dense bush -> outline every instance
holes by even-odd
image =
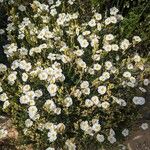
[[[146,41],[147,37],[142,34],[142,39],[137,35],[135,26],[140,18],[134,13],[129,13],[129,19],[123,19],[122,15],[118,14],[118,9],[114,7],[108,12],[103,11],[100,13],[89,6],[88,11],[80,7],[85,3],[72,0],[66,1],[58,1],[53,4],[51,0],[48,2],[42,2],[35,1],[22,5],[22,0],[8,5],[9,11],[8,24],[6,30],[7,32],[8,44],[4,46],[10,67],[6,67],[4,64],[0,64],[0,94],[1,106],[0,111],[9,115],[18,129],[22,143],[27,144],[31,142],[36,150],[53,149],[87,149],[90,144],[95,144],[97,148],[109,146],[118,143],[129,134],[130,127],[139,114],[138,111],[141,105],[145,104],[145,94],[147,85],[149,84],[148,76],[149,72],[147,64],[148,63],[147,52],[141,53],[142,40]],[[134,29],[130,27],[130,23],[134,24]],[[86,11],[88,15],[84,14]]]

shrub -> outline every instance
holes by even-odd
[[[149,81],[147,78],[147,66],[146,68],[147,59],[139,55],[136,50],[141,42],[141,38],[135,35],[129,39],[123,37],[120,33],[120,23],[123,19],[122,15],[118,14],[118,8],[111,8],[108,16],[103,16],[95,10],[92,11],[92,17],[87,16],[85,20],[81,19],[80,9],[78,13],[78,3],[73,0],[65,1],[58,1],[54,3],[50,0],[49,3],[41,3],[38,1],[34,1],[28,6],[17,3],[12,4],[9,19],[9,23],[6,29],[8,34],[9,44],[5,45],[5,52],[11,67],[7,67],[3,64],[0,65],[0,70],[1,76],[0,99],[2,103],[1,111],[10,115],[19,132],[22,140],[24,144],[32,143],[35,149],[43,150],[46,149],[88,149],[88,146],[92,143],[96,145],[97,149],[118,143],[129,134],[129,129],[131,124],[138,116],[140,106],[145,104],[144,94]]]

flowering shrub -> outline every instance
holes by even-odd
[[[129,129],[131,122],[135,120],[138,115],[139,106],[145,104],[144,94],[146,91],[146,87],[149,83],[147,76],[147,69],[146,67],[147,59],[140,56],[136,50],[136,46],[141,42],[141,38],[136,35],[129,39],[120,39],[119,29],[118,26],[123,18],[115,7],[110,9],[110,15],[106,17],[93,10],[93,15],[88,21],[80,19],[80,13],[73,7],[78,3],[74,0],[64,1],[62,2],[58,0],[54,3],[53,0],[49,0],[48,3],[42,3],[35,1],[28,6],[21,5],[13,7],[10,12],[9,23],[7,27],[8,38],[10,43],[4,46],[6,54],[10,63],[10,67],[0,64],[0,100],[2,103],[1,111],[5,112],[10,116],[22,135],[22,139],[27,143],[32,142],[35,149],[49,150],[58,149],[85,149],[86,146],[93,143],[100,147],[110,145],[116,143],[129,134]]]

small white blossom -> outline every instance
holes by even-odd
[[[145,86],[148,86],[150,82],[149,79],[144,79],[143,83],[144,83]]]
[[[127,71],[123,73],[123,76],[127,78],[130,78],[131,77],[131,73]]]
[[[38,110],[36,106],[31,106],[28,108],[28,112],[31,119],[35,119],[34,118],[36,115]]]
[[[66,107],[70,107],[73,103],[72,98],[70,97],[66,97],[64,100],[65,105]]]
[[[110,104],[107,102],[102,102],[101,105],[101,107],[105,109],[109,108]]]
[[[116,138],[113,136],[108,136],[108,138],[107,138],[110,143],[113,144],[116,142]]]
[[[104,135],[99,134],[98,133],[96,137],[97,139],[100,143],[104,142],[105,138],[104,139]]]
[[[106,86],[99,86],[98,88],[98,92],[100,95],[104,95],[105,94],[107,90]]]
[[[112,15],[116,15],[119,11],[116,7],[114,7],[110,9],[110,14]]]
[[[55,96],[58,89],[57,85],[55,84],[50,84],[47,88],[47,89],[51,96]]]
[[[135,96],[132,101],[137,105],[144,105],[145,103],[145,98],[141,97],[139,97]]]
[[[141,128],[144,130],[148,129],[148,123],[142,123]]]
[[[124,129],[122,132],[123,136],[125,137],[129,135],[129,130],[128,129]]]
[[[85,89],[89,87],[89,82],[87,81],[83,81],[80,86],[82,89]]]
[[[85,105],[86,107],[90,107],[93,106],[93,102],[89,99],[86,99],[85,101]]]
[[[88,24],[91,28],[92,27],[96,26],[96,22],[95,19],[91,19]]]
[[[33,121],[29,119],[28,118],[25,122],[26,127],[31,127],[33,125]]]

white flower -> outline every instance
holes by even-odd
[[[144,79],[143,83],[144,83],[145,86],[148,86],[150,82],[149,79]]]
[[[5,30],[4,29],[0,29],[0,35],[4,34],[5,32]]]
[[[105,64],[106,69],[109,70],[111,69],[113,65],[112,64],[110,61],[106,61]]]
[[[72,98],[70,97],[66,97],[64,100],[65,105],[66,107],[70,107],[73,103]]]
[[[148,129],[148,123],[142,123],[141,128],[144,130]]]
[[[94,104],[97,105],[100,103],[98,96],[93,96],[91,99]]]
[[[7,70],[7,66],[1,63],[0,64],[0,72],[5,72]]]
[[[138,43],[142,41],[140,37],[138,36],[134,36],[133,39],[133,43],[134,41]]]
[[[30,90],[31,86],[30,88],[30,85],[26,84],[28,85],[24,85],[22,88],[23,93],[24,93]]]
[[[53,110],[55,114],[60,115],[61,113],[61,108],[57,108],[59,107],[55,108],[53,109],[55,110]]]
[[[109,134],[111,136],[115,136],[115,132],[111,127]]]
[[[25,73],[23,73],[22,75],[22,79],[25,83],[27,81],[28,77],[29,76]]]
[[[93,37],[91,40],[91,45],[92,47],[96,47],[98,45],[99,41],[97,37]]]
[[[111,21],[110,17],[109,17],[105,19],[105,25],[109,25],[111,22]]]
[[[10,105],[9,101],[5,101],[3,105],[3,109],[5,109]]]
[[[26,7],[22,5],[21,5],[17,8],[21,11],[26,11]]]
[[[12,72],[8,77],[8,81],[10,82],[14,82],[17,78],[16,74],[17,76],[17,72]]]
[[[11,65],[11,69],[15,70],[16,69],[19,67],[19,62],[20,61],[16,60],[14,61],[13,61]]]
[[[29,119],[25,120],[25,123],[26,127],[31,127],[33,125],[33,121]]]
[[[35,95],[34,91],[27,91],[26,94],[31,100],[34,100],[35,96]]]
[[[30,106],[34,106],[35,105],[35,101],[34,100],[30,100],[29,103]]]
[[[110,143],[112,144],[116,142],[116,138],[115,137],[110,135],[111,136],[107,136],[109,137],[107,138]]]
[[[96,22],[95,19],[91,19],[88,24],[91,28],[92,27],[96,26]]]
[[[13,52],[16,52],[18,47],[17,47],[15,43],[11,43],[7,48],[9,50],[5,53],[9,56],[11,56],[15,53]]]
[[[51,96],[55,96],[58,89],[57,85],[55,84],[50,84],[47,88],[47,89]]]
[[[124,50],[128,49],[128,48],[130,44],[128,40],[126,39],[125,39],[121,42],[120,47],[120,48]]]
[[[122,132],[123,136],[125,137],[129,135],[129,130],[128,129],[124,129]]]
[[[85,39],[84,39],[80,41],[80,46],[84,48],[88,47],[89,44],[87,40]]]
[[[139,87],[139,88],[144,94],[147,90],[142,87]]]
[[[97,134],[97,136],[96,137],[99,142],[104,142],[105,138],[104,139],[104,135]]]
[[[89,126],[88,121],[83,121],[80,123],[80,127],[83,131],[87,131],[89,128]]]
[[[119,50],[119,46],[117,44],[113,44],[112,43],[111,48],[113,51],[118,51]]]
[[[54,130],[55,129],[55,125],[52,123],[48,122],[44,124],[44,128],[48,130]]]
[[[29,96],[25,95],[24,95],[20,97],[20,102],[21,104],[25,104],[29,103],[30,99]]]
[[[7,100],[8,100],[7,94],[6,93],[2,93],[0,96],[0,101],[5,102]]]
[[[107,89],[106,90],[106,86],[99,86],[98,88],[98,92],[100,95],[104,95],[105,94]]]
[[[83,90],[82,88],[82,93],[88,95],[90,94],[90,88],[84,88]]]
[[[103,72],[102,75],[105,79],[109,79],[110,77],[110,73],[108,72]]]
[[[75,98],[76,97],[80,97],[82,93],[79,89],[76,89],[74,93]]]
[[[102,108],[106,109],[111,105],[107,102],[102,102],[101,104]]]
[[[141,61],[141,57],[137,54],[136,54],[133,59],[135,62],[140,62]]]
[[[93,69],[97,71],[99,71],[101,69],[101,65],[99,64],[94,64]]]
[[[127,71],[123,73],[123,77],[130,78],[131,77],[131,73]]]
[[[56,107],[56,106],[53,100],[46,100],[45,104],[43,105],[53,111]]]
[[[35,92],[35,96],[39,98],[39,96],[40,98],[43,94],[42,90],[36,90]]]
[[[30,69],[31,71],[32,65],[31,67],[31,63],[26,63],[24,67],[24,70],[28,72]]]
[[[106,80],[105,76],[100,76],[99,79],[101,81],[105,81]]]
[[[141,97],[134,97],[132,101],[137,105],[144,105],[145,103],[145,98]]]
[[[41,74],[40,72],[38,76],[40,80],[47,80],[48,76],[48,74],[44,71],[41,72]]]
[[[96,131],[94,132],[99,132],[101,129],[101,125],[97,123],[96,123],[92,126],[92,130]]]
[[[97,30],[100,31],[101,31],[102,28],[101,23],[97,23]]]
[[[89,74],[94,75],[94,69],[93,68],[89,68],[88,71]]]
[[[110,14],[112,15],[116,15],[119,11],[116,7],[112,7],[110,10]]]
[[[134,88],[135,86],[135,84],[131,82],[127,82],[127,84],[126,82],[127,86]]]
[[[128,64],[127,67],[129,70],[133,69],[133,64]]]
[[[28,108],[28,112],[31,119],[33,119],[37,113],[38,110],[36,106],[31,106]]]
[[[51,9],[50,13],[53,17],[54,16],[57,14],[57,11],[54,7],[53,9]]]
[[[93,60],[98,61],[100,60],[100,55],[98,54],[94,54],[92,57]]]
[[[103,47],[104,50],[108,52],[111,51],[112,47],[110,44],[104,44]]]
[[[86,107],[90,107],[93,106],[93,102],[89,99],[86,99],[85,101],[85,105]]]
[[[83,81],[80,85],[81,88],[84,89],[88,88],[89,86],[89,82],[87,81]]]
[[[95,13],[94,15],[95,19],[99,21],[100,20],[102,19],[102,15],[99,13]]]
[[[136,78],[131,76],[129,79],[131,82],[131,83],[135,84],[136,82]]]
[[[105,39],[106,41],[110,41],[114,39],[114,36],[111,34],[107,34],[109,35],[105,35]]]
[[[53,4],[54,2],[54,0],[48,0],[49,5]]]
[[[76,62],[78,66],[84,69],[86,68],[86,63],[80,58],[75,60],[77,61]]]
[[[53,130],[48,132],[48,137],[50,142],[54,142],[57,138],[57,132],[56,132]]]
[[[116,22],[117,24],[117,18],[115,16],[111,16],[110,19],[111,23],[115,24]]]
[[[68,2],[70,5],[74,5],[73,4],[75,0],[68,0]]]
[[[127,105],[126,101],[122,99],[118,99],[117,103],[121,106],[125,106],[124,107]]]
[[[76,146],[71,139],[67,139],[69,140],[66,140],[65,145],[66,145],[68,150],[76,150],[77,149]]]
[[[77,56],[82,56],[84,53],[84,51],[82,50],[78,50],[74,52]]]

